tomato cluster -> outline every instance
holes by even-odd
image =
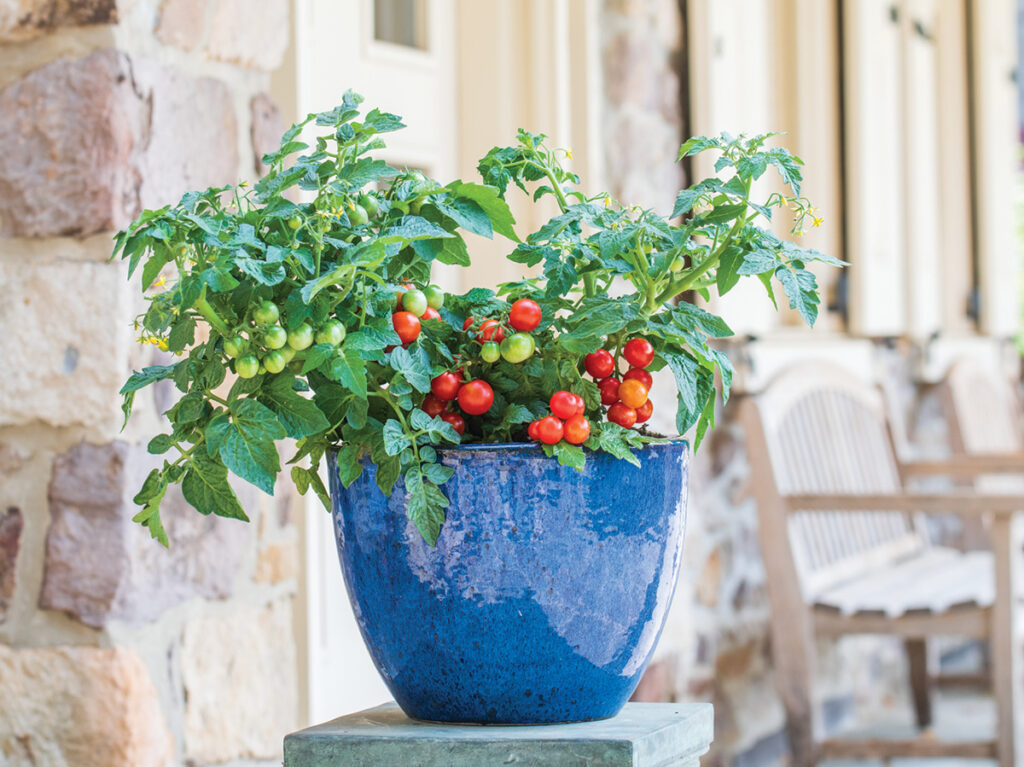
[[[440,320],[441,316],[438,310],[444,305],[444,292],[436,286],[428,285],[422,290],[406,284],[404,290],[400,292],[397,299],[396,308],[392,316],[392,325],[404,345],[417,340],[421,330],[421,320],[435,319]]]
[[[482,415],[490,409],[494,400],[493,388],[485,381],[479,379],[464,381],[465,372],[462,367],[455,371],[445,371],[431,380],[431,394],[426,395],[421,405],[421,409],[433,418],[439,416],[453,427],[458,434],[463,434],[466,427],[465,420],[457,413],[448,411],[449,406],[456,402],[463,412],[470,415]]]
[[[590,434],[590,424],[584,414],[585,406],[583,398],[569,391],[561,390],[552,395],[549,404],[551,414],[537,419],[530,423],[528,430],[530,439],[551,445],[555,444],[563,439],[571,444],[579,445],[586,441]]]
[[[622,349],[622,356],[630,367],[620,380],[616,375],[619,366],[616,359],[608,350],[600,349],[586,356],[584,362],[586,370],[597,382],[602,404],[608,408],[606,415],[608,420],[627,429],[649,420],[653,412],[653,404],[648,396],[653,382],[652,376],[646,369],[654,359],[654,348],[645,338],[637,337],[629,340]]]
[[[502,323],[494,319],[485,319],[476,328],[477,320],[473,317],[468,317],[463,324],[463,330],[469,332],[476,341],[481,344],[480,358],[489,363],[497,362],[499,357],[512,364],[522,363],[531,357],[537,349],[531,332],[541,324],[542,312],[539,304],[530,299],[519,299],[512,304],[506,322]]]
[[[346,328],[338,319],[331,319],[315,327],[305,320],[288,332],[280,323],[280,310],[272,301],[264,300],[252,312],[252,324],[236,328],[234,333],[224,339],[224,353],[234,360],[235,371],[241,378],[251,378],[262,372],[274,374],[280,373],[295,357],[297,352],[303,352],[315,343],[338,347],[346,338]]]

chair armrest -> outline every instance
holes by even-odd
[[[971,479],[985,475],[1009,473],[1024,475],[1024,453],[1006,453],[1004,454],[966,454],[947,459],[918,461],[901,463],[899,467],[903,477],[944,476],[956,479]]]
[[[816,494],[798,494],[783,496],[787,512],[806,511],[870,511],[934,513],[938,514],[979,515],[992,513],[1004,515],[1024,510],[1024,496],[1005,494],[979,494],[971,492],[954,492],[948,493]]]

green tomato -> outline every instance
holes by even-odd
[[[298,230],[302,225],[302,219],[298,216],[292,216],[288,221],[288,226],[293,230]]]
[[[290,363],[293,359],[295,357],[296,351],[289,346],[286,345],[277,351],[284,357],[286,363]]]
[[[290,347],[295,350],[302,350],[307,348],[312,345],[314,338],[314,333],[312,327],[304,322],[288,334],[287,342]]]
[[[417,317],[421,317],[426,311],[428,307],[428,301],[423,291],[415,288],[404,293],[402,297],[402,306],[404,310],[409,312]]]
[[[528,359],[533,355],[535,348],[535,343],[531,335],[527,333],[515,333],[506,338],[500,345],[500,354],[507,362],[514,363],[520,363]]]
[[[443,290],[436,286],[432,285],[428,285],[423,291],[426,297],[427,303],[432,309],[439,310],[444,304],[445,294]]]
[[[280,317],[278,307],[272,302],[268,300],[263,302],[253,311],[253,319],[260,325],[270,325],[276,323]]]
[[[670,272],[677,273],[681,271],[685,266],[685,260],[682,256],[677,256],[671,263],[669,267]]]
[[[288,361],[279,349],[272,351],[264,358],[263,363],[266,369],[269,373],[276,374],[283,371]]]
[[[284,328],[279,325],[272,325],[264,332],[264,342],[267,348],[274,350],[284,347],[288,339],[288,335]]]
[[[348,216],[350,223],[354,226],[361,226],[366,224],[369,219],[367,211],[362,205],[356,204],[349,209]]]
[[[224,350],[226,355],[231,358],[237,358],[243,355],[247,348],[247,343],[245,339],[238,335],[234,335],[224,339]]]
[[[375,217],[379,211],[379,205],[377,199],[374,197],[365,193],[361,193],[358,199],[359,203],[365,210],[369,217]]]
[[[422,207],[423,201],[419,199],[411,201],[409,209],[411,214],[415,215],[419,215],[421,211]]]
[[[496,362],[500,356],[500,349],[499,344],[493,341],[488,341],[483,344],[480,354],[482,359],[486,362],[491,363]]]
[[[316,343],[321,344],[329,344],[333,346],[338,346],[344,339],[346,335],[346,330],[344,325],[338,320],[329,320],[316,334]]]
[[[250,379],[254,377],[258,374],[260,367],[260,361],[254,356],[248,355],[235,360],[235,367],[236,373],[242,378]]]

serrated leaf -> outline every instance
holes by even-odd
[[[225,465],[234,473],[269,494],[273,494],[275,479],[280,470],[280,463],[274,440],[286,437],[286,432],[274,413],[264,405],[251,398],[245,398],[231,403],[231,421],[225,432],[219,453]]]
[[[385,452],[390,456],[398,456],[410,443],[410,438],[406,433],[400,422],[395,419],[390,419],[385,422],[382,433]]]
[[[455,181],[447,186],[456,196],[473,202],[488,216],[493,231],[515,242],[519,242],[519,238],[514,229],[515,220],[507,203],[500,197],[498,189],[491,186]]]
[[[296,439],[317,434],[328,429],[331,425],[323,413],[312,400],[302,396],[293,388],[295,379],[285,376],[276,376],[271,381],[270,385],[264,388],[258,396],[260,401],[267,405],[275,412],[288,437]]]
[[[413,522],[424,539],[432,546],[436,545],[436,541],[444,521],[444,510],[449,504],[448,500],[435,484],[425,479],[419,469],[410,469],[405,476],[405,483],[407,494],[407,511],[409,519]]]
[[[363,471],[363,465],[360,459],[361,453],[358,447],[351,445],[345,445],[340,448],[337,454],[336,465],[340,480],[343,486],[347,488],[357,480]]]
[[[210,514],[249,521],[234,491],[227,482],[227,467],[219,461],[215,460],[200,452],[195,452],[189,460],[187,470],[182,481],[182,495],[196,510],[205,515]]]
[[[368,394],[366,376],[366,363],[355,350],[345,349],[335,356],[326,366],[326,373],[329,378],[340,383],[347,389],[364,400]]]
[[[577,470],[582,471],[585,465],[586,458],[582,448],[564,441],[556,443],[553,447],[553,454],[560,464]]]

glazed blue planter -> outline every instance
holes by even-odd
[[[639,681],[662,630],[680,568],[685,520],[688,444],[682,440],[637,450],[641,469],[603,453],[589,453],[583,473],[562,466],[531,444],[469,445],[438,450],[440,461],[456,471],[443,488],[451,502],[436,548],[429,547],[406,516],[405,495],[400,484],[388,499],[377,488],[372,464],[348,489],[342,488],[331,456],[331,486],[335,531],[342,570],[362,636],[379,671],[398,704],[409,717],[428,721],[493,724],[536,724],[593,720],[614,716],[628,700]]]

